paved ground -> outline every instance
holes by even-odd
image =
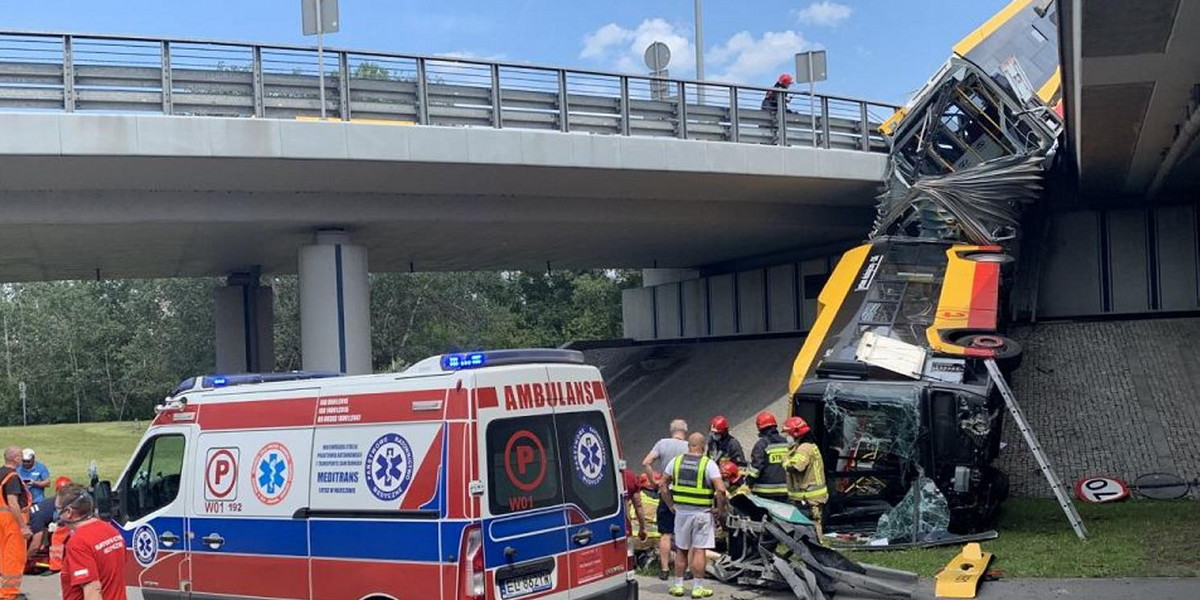
[[[1013,375],[1014,390],[1061,479],[1069,485],[1081,477],[1108,474],[1132,482],[1138,475],[1157,471],[1177,474],[1190,480],[1200,475],[1200,396],[1200,359],[1191,342],[1200,336],[1200,318],[1177,318],[1148,320],[1042,324],[1015,329],[1013,336],[1025,345],[1024,363]],[[1005,438],[1008,444],[998,465],[1010,475],[1014,495],[1049,496],[1050,491],[1011,421],[1006,423]],[[1193,497],[1200,497],[1200,488],[1192,490]]]
[[[983,583],[977,597],[981,600],[1039,600],[1062,599],[1097,600],[1126,600],[1132,598],[1152,598],[1156,600],[1195,600],[1200,597],[1200,579],[1161,578],[1157,579],[1034,579],[988,582]],[[717,583],[713,587],[718,591],[713,600],[795,599],[792,594],[781,592],[766,592],[736,588]],[[650,577],[639,577],[642,600],[674,600],[666,592],[666,583]],[[918,585],[918,599],[933,599],[934,581],[922,580]]]

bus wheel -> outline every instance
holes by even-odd
[[[1008,254],[995,252],[973,252],[963,256],[965,259],[977,262],[984,262],[1005,264],[1015,261],[1014,257]]]
[[[995,351],[995,358],[998,363],[1006,367],[1015,368],[1015,363],[1020,357],[1022,353],[1022,347],[1018,342],[1003,336],[992,334],[972,334],[960,338],[957,343],[966,347],[990,350]]]

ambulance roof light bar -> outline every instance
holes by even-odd
[[[584,355],[577,350],[533,348],[525,349],[499,350],[446,354],[438,357],[442,371],[454,371],[484,367],[538,363],[569,364],[584,364]]]

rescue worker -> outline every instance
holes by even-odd
[[[659,462],[660,468],[664,468],[675,457],[687,452],[688,444],[685,439],[688,430],[687,423],[681,419],[674,419],[669,424],[669,437],[660,439],[642,461],[644,473],[652,480],[657,477],[654,467],[655,460]],[[675,514],[666,503],[659,503],[656,515],[657,528],[660,535],[659,541],[660,579],[666,581],[669,572]]]
[[[787,73],[782,73],[773,86],[774,90],[766,92],[760,108],[765,111],[770,111],[773,113],[782,107],[785,111],[789,100],[788,94],[784,91],[790,88],[794,81],[792,76]]]
[[[727,488],[731,495],[739,493],[738,488],[744,485],[744,479],[741,473],[741,468],[735,463],[731,462],[727,462],[720,465],[719,469]]]
[[[687,453],[677,456],[663,469],[662,501],[676,512],[674,536],[678,552],[675,558],[675,580],[667,592],[673,596],[684,596],[684,571],[690,566],[693,575],[692,598],[706,598],[713,595],[713,590],[704,585],[707,550],[715,548],[715,529],[714,516],[724,513],[726,502],[726,489],[716,463],[705,454],[705,436],[697,431],[689,436]]]
[[[10,446],[4,450],[4,465],[0,469],[0,493],[3,497],[3,506],[0,506],[0,600],[12,600],[23,596],[20,592],[27,556],[27,540],[33,535],[27,522],[29,508],[32,503],[31,495],[16,470],[22,457],[22,449],[17,446]]]
[[[658,490],[658,482],[653,480],[643,473],[638,478],[639,491],[638,495],[645,516],[644,523],[639,525],[635,528],[634,533],[638,540],[634,545],[635,554],[643,554],[656,548],[660,537],[657,528],[656,516],[660,501]],[[640,560],[636,562],[640,567],[648,563]],[[644,532],[646,536],[639,535]]]
[[[779,433],[777,420],[773,414],[763,411],[756,416],[756,423],[759,433],[758,439],[751,452],[750,463],[746,470],[746,481],[752,493],[768,499],[786,502],[788,495],[787,481],[783,464],[788,452],[788,441]]]
[[[72,531],[66,546],[63,568],[60,577],[62,600],[127,600],[124,577],[126,546],[121,534],[110,522],[97,518],[95,514],[95,502],[83,486],[76,484],[65,485],[56,498],[61,523]]]
[[[643,541],[647,538],[645,513],[644,506],[641,499],[639,479],[630,469],[621,469],[625,487],[625,500],[628,505],[627,516],[627,524],[638,539]],[[636,531],[629,522],[629,515],[635,515],[637,523]]]
[[[710,420],[710,436],[706,449],[706,455],[721,465],[726,462],[730,461],[740,467],[745,467],[746,461],[744,451],[739,441],[729,434],[729,427],[727,419],[722,415],[717,415]]]
[[[822,453],[811,435],[811,428],[803,418],[794,415],[784,421],[784,431],[792,440],[784,463],[787,479],[789,500],[807,514],[814,522],[817,535],[819,540],[823,539],[823,507],[828,498]]]

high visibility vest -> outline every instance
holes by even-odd
[[[673,499],[677,503],[695,506],[709,507],[713,506],[715,495],[715,490],[705,476],[706,469],[711,460],[706,456],[698,456],[686,454],[678,456],[672,475],[672,481],[669,487]]]
[[[49,570],[56,572],[61,571],[63,558],[67,539],[70,535],[70,528],[61,526],[52,533],[49,549]]]
[[[32,495],[27,486],[18,477],[18,480],[21,484],[22,489],[25,501],[25,506],[21,507],[22,512],[28,512],[33,504]],[[0,490],[7,485],[10,480],[18,474],[13,470],[0,481]],[[0,502],[0,506],[4,504],[4,502]]]
[[[789,445],[785,442],[770,442],[764,449],[767,460],[767,467],[760,472],[756,469],[752,470],[754,481],[751,488],[756,495],[779,496],[787,495],[788,489],[785,473],[782,466],[788,455]]]

